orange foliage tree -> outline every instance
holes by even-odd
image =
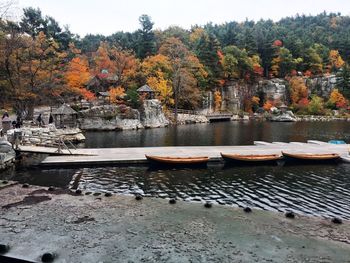
[[[2,80],[1,84],[2,88],[1,96],[6,96],[7,100],[18,114],[26,115],[27,118],[32,118],[34,107],[42,103],[46,103],[50,100],[54,100],[58,97],[53,95],[59,95],[63,90],[64,84],[62,76],[62,71],[65,67],[66,53],[61,51],[57,43],[53,40],[47,38],[45,34],[41,32],[34,38],[21,34],[18,32],[14,32],[6,37],[0,37],[0,63],[2,75]]]
[[[274,107],[274,102],[270,100],[269,100],[265,102],[263,106],[263,109],[266,111],[270,111],[271,108]]]
[[[345,62],[344,61],[341,57],[338,51],[339,50],[331,50],[329,54],[329,59],[331,71],[333,69],[337,70],[344,66]]]
[[[290,86],[290,94],[292,103],[296,105],[299,101],[308,97],[308,89],[304,81],[301,77],[292,77],[289,82]]]
[[[338,109],[342,108],[346,108],[348,104],[348,102],[344,96],[340,93],[338,89],[335,89],[331,92],[330,97],[328,103],[335,106]]]
[[[120,86],[116,87],[110,87],[109,92],[110,101],[111,103],[115,103],[117,104],[122,102],[123,101],[123,97],[127,94],[125,94],[125,89]]]
[[[93,93],[89,91],[84,87],[87,82],[90,78],[91,76],[89,72],[89,68],[88,64],[87,59],[79,57],[74,57],[69,63],[67,69],[65,73],[65,77],[69,91],[70,91],[76,94],[79,94],[88,100],[93,100],[95,97]]]
[[[216,90],[214,93],[214,97],[215,111],[220,111],[221,106],[222,102],[222,97],[220,91]]]

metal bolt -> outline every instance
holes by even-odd
[[[46,252],[48,253],[44,253],[41,258],[41,261],[44,262],[53,262],[55,258],[56,255],[53,253],[52,253]]]
[[[206,202],[204,205],[204,207],[209,208],[213,207],[211,206],[213,205],[209,202]]]
[[[135,197],[136,200],[142,200],[143,198],[144,197],[140,194],[137,194]]]
[[[295,214],[292,212],[287,212],[286,214],[285,212],[285,217],[292,219],[296,218],[295,217]]]
[[[242,210],[247,213],[253,212],[252,211],[252,209],[250,207],[246,207]]]
[[[332,219],[332,223],[337,224],[342,224],[342,219],[338,218],[337,219],[336,217]]]
[[[4,254],[8,252],[10,249],[9,245],[1,244],[0,245],[0,254]]]

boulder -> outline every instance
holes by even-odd
[[[144,127],[146,128],[150,128],[165,127],[169,125],[169,121],[165,116],[160,101],[156,99],[151,99],[153,100],[146,100],[144,101],[140,111],[141,122]]]

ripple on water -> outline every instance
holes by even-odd
[[[141,193],[145,195],[163,198],[175,197],[187,201],[201,202],[210,201],[217,204],[235,206],[249,206],[260,209],[283,212],[290,211],[302,214],[326,217],[338,216],[346,219],[350,219],[350,173],[350,165],[340,165],[336,166],[301,166],[279,167],[239,167],[227,168],[213,167],[206,169],[195,170],[187,169],[151,171],[144,167],[118,168],[114,167],[102,168],[84,168],[76,173],[82,173],[78,188],[90,191],[105,191],[124,194],[130,194]]]

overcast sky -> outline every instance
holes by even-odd
[[[207,22],[220,23],[231,21],[244,21],[246,18],[255,20],[271,18],[276,21],[283,17],[290,16],[297,14],[311,14],[315,15],[324,11],[331,12],[340,12],[344,15],[350,15],[350,0],[248,0],[17,0],[17,10],[27,6],[39,7],[44,15],[49,15],[53,17],[62,25],[69,25],[72,32],[83,36],[88,33],[109,35],[117,31],[133,31],[139,28],[138,17],[142,14],[147,14],[151,16],[154,23],[154,27],[164,29],[171,25],[177,25],[187,29],[196,24],[201,25],[206,24]],[[17,11],[19,17],[21,11]]]

